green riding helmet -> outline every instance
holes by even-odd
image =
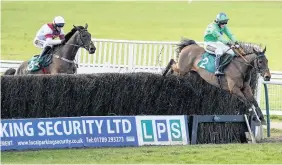
[[[215,23],[216,22],[218,24],[227,24],[229,19],[225,13],[219,13],[216,17]]]

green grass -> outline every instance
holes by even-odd
[[[282,116],[274,115],[270,115],[270,120],[274,122],[282,122]],[[282,134],[282,133],[281,132],[281,134]]]
[[[257,164],[276,164],[281,163],[282,159],[281,155],[282,151],[281,147],[282,143],[275,142],[273,143],[245,144],[228,144],[214,145],[210,144],[187,146],[154,146],[130,148],[99,148],[77,149],[40,150],[36,151],[2,152],[1,155],[1,163],[26,164],[55,164],[65,164],[69,163],[74,164],[94,164],[98,163],[113,164],[121,164],[126,163],[130,164],[153,163],[157,164],[158,163],[171,164],[169,163],[204,164],[212,163],[215,164]],[[276,129],[271,129],[271,138],[274,139],[282,136],[282,130]],[[264,138],[267,134],[266,129],[264,129]],[[74,155],[76,156],[69,156]]]
[[[282,150],[281,147],[282,143],[276,143],[244,144],[228,144],[214,145],[210,144],[187,146],[153,146],[130,148],[132,147],[124,148],[99,148],[77,149],[69,149],[47,150],[32,151],[4,152],[1,153],[1,163],[9,164],[55,164],[65,164],[69,163],[74,164],[94,164],[98,163],[113,164],[121,164],[126,163],[130,164],[153,163],[161,163],[168,164],[172,163],[201,164],[213,163],[214,164],[232,164],[276,164],[281,163],[282,159],[281,154]],[[280,137],[282,134],[282,130],[276,129],[271,129],[271,138]],[[266,129],[264,129],[264,135],[266,138]]]
[[[126,163],[131,164],[151,163],[158,164],[156,163],[170,164],[174,163],[181,164],[179,163],[192,164],[206,164],[210,163],[217,164],[269,164],[277,164],[282,162],[282,156],[281,158],[282,148],[281,150],[282,142],[278,143],[276,139],[275,142],[269,143],[247,144],[226,144],[214,145],[210,144],[186,146],[153,146],[130,148],[99,148],[77,149],[37,150],[39,151],[21,151],[15,152],[11,151],[7,152],[1,152],[1,163],[10,164],[55,164],[53,163],[60,164],[96,164],[100,163],[107,164],[122,164]],[[281,139],[282,130],[278,129],[271,129],[271,138],[267,138],[268,140],[280,137]],[[264,137],[267,137],[267,132],[264,128]]]
[[[231,164],[277,164],[282,162],[281,151],[282,153],[281,143],[266,143],[262,144],[239,144],[217,145],[207,145],[185,146],[156,146],[132,148],[110,148],[88,149],[72,149],[50,150],[31,151],[19,152],[2,152],[2,163],[24,163],[29,164],[36,163],[49,164],[58,163],[68,164],[66,163],[79,164],[94,164],[99,163],[112,164],[135,163],[133,164],[150,163],[160,163],[171,164],[169,163],[204,164],[211,163],[215,164],[220,163]]]
[[[270,110],[270,114],[271,114],[271,110],[278,110],[282,111],[282,86],[280,85],[267,85],[268,89],[269,106]],[[262,84],[261,96],[261,100],[260,105],[261,109],[266,109],[265,95],[265,91],[263,86]]]
[[[2,2],[2,29],[1,44],[2,48],[1,59],[18,60],[26,60],[40,51],[32,45],[32,40],[39,27],[44,23],[52,21],[54,15],[63,15],[67,22],[65,29],[66,33],[71,29],[73,24],[80,25],[89,24],[89,30],[94,38],[123,39],[133,40],[174,41],[179,41],[181,36],[191,38],[197,41],[202,41],[204,31],[208,23],[214,20],[217,13],[223,11],[227,13],[230,18],[229,27],[239,40],[260,43],[267,46],[267,54],[271,70],[282,70],[280,50],[282,39],[282,22],[280,21],[282,13],[282,2],[194,2],[190,4],[186,2],[42,2]],[[52,6],[47,13],[46,6]]]
[[[272,139],[274,137],[275,138],[276,137],[280,137],[281,139],[282,134],[282,130],[280,129],[271,128],[270,132],[271,134]],[[263,133],[264,137],[267,137],[267,129],[262,130],[265,131]]]

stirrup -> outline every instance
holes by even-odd
[[[215,75],[224,75],[224,73],[218,70],[215,72]]]

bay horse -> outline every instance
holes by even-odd
[[[254,105],[255,109],[251,112],[254,120],[258,120],[262,124],[266,124],[263,114],[253,94],[250,86],[251,74],[252,69],[255,69],[256,73],[260,73],[263,77],[265,81],[270,81],[271,75],[268,66],[268,61],[265,55],[266,47],[262,50],[258,45],[250,43],[239,42],[240,49],[232,48],[236,54],[229,62],[226,66],[224,70],[224,75],[219,77],[215,75],[213,71],[209,71],[203,67],[200,66],[208,63],[208,59],[213,59],[208,57],[205,59],[202,58],[206,52],[204,48],[198,45],[194,40],[187,39],[183,38],[177,46],[176,52],[179,58],[177,63],[173,58],[168,63],[163,73],[163,77],[167,75],[167,73],[175,74],[179,76],[185,76],[188,72],[193,71],[197,72],[204,80],[210,84],[227,91],[231,94],[233,94],[249,106]],[[227,54],[225,53],[223,56]]]
[[[45,66],[46,67],[41,67],[39,70],[30,72],[27,68],[28,68],[28,61],[24,61],[18,68],[17,70],[11,68],[5,71],[3,75],[15,75],[38,74],[60,74],[64,73],[69,74],[75,74],[77,71],[77,67],[74,61],[79,48],[83,48],[87,50],[90,54],[94,54],[96,50],[96,48],[91,39],[91,34],[88,32],[87,27],[88,29],[88,24],[86,23],[85,27],[81,26],[77,26],[73,25],[73,29],[68,33],[67,33],[65,37],[66,43],[64,44],[59,44],[52,47],[52,49],[43,57],[49,58],[50,63]]]

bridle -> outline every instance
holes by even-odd
[[[94,44],[93,43],[91,39],[91,36],[90,38],[90,42],[87,44],[85,44],[85,42],[82,38],[82,34],[83,32],[87,32],[87,29],[83,29],[79,30],[78,28],[79,36],[79,44],[71,44],[65,43],[65,45],[71,45],[69,46],[80,47],[78,48],[82,47],[87,50],[89,49],[90,44]],[[56,54],[54,54],[54,58],[55,57],[66,62],[75,64],[78,65],[73,61],[75,60],[70,60],[66,58],[60,56]],[[89,34],[86,35],[90,36]],[[62,45],[61,48],[63,47]]]
[[[244,54],[242,54],[243,57],[247,55],[254,54],[256,54],[256,58],[255,58],[251,61],[250,62],[246,61],[245,57],[244,60],[247,62],[243,62],[236,60],[234,61],[237,61],[241,63],[243,63],[247,65],[252,67],[253,69],[254,67],[257,73],[262,73],[260,74],[264,73],[270,69],[266,68],[263,69],[259,67],[259,58],[264,57],[266,56],[262,53],[257,54],[257,53],[254,52],[250,53],[245,53],[244,51]],[[251,64],[251,63],[255,61],[256,62],[256,66],[254,62],[254,65]],[[230,50],[231,49],[233,48],[230,47],[226,52]],[[240,48],[242,49],[241,45]],[[242,52],[241,50],[239,53]]]
[[[254,67],[258,73],[263,73],[269,70],[268,68],[261,69],[259,66],[259,58],[265,57],[265,55],[264,54],[260,54],[256,56],[256,57],[253,61],[255,60],[256,62],[256,66],[258,67]]]
[[[79,39],[80,38],[79,42],[80,41],[78,45],[76,44],[67,44],[66,42],[66,45],[71,45],[77,47],[82,47],[87,50],[89,49],[89,45],[93,43],[90,37],[90,42],[87,44],[85,44],[82,38],[82,32],[87,32],[87,29],[81,29],[83,30],[78,30],[79,32],[79,37],[80,35]]]

